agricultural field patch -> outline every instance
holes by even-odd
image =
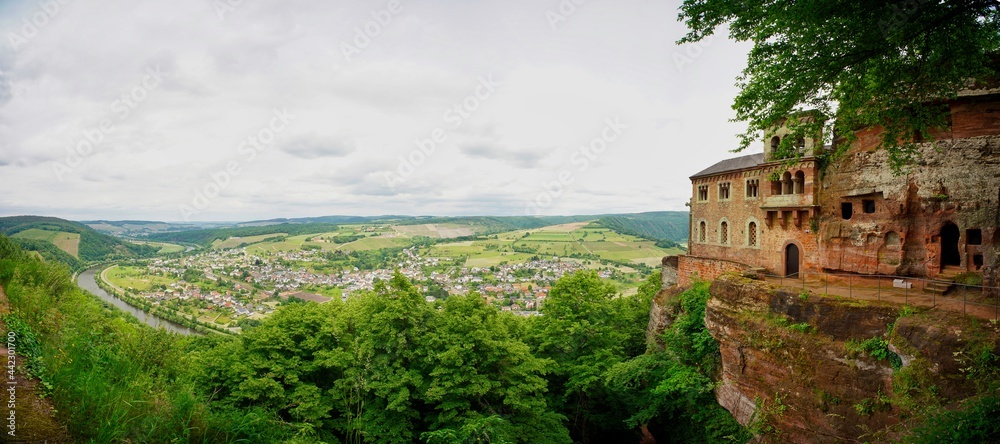
[[[266,239],[286,235],[286,233],[275,233],[271,234],[267,234],[254,236],[240,237],[230,237],[224,241],[218,240],[212,242],[212,249],[222,249],[235,248],[243,244],[251,244],[258,243]]]
[[[76,258],[79,258],[79,250],[80,234],[58,231],[54,231],[32,228],[14,234],[10,237],[47,241],[54,244],[59,249]]]
[[[157,254],[168,254],[173,253],[182,252],[186,250],[186,246],[171,243],[161,242],[148,242],[138,241],[135,243],[141,244],[148,245],[161,248],[160,249]]]
[[[352,242],[340,245],[338,249],[346,251],[359,251],[374,250],[386,248],[403,247],[410,245],[412,241],[407,237],[398,236],[392,237],[379,236],[377,237],[368,237]]]
[[[577,222],[550,226],[541,228],[545,231],[558,232],[570,232],[579,230],[589,225],[595,221],[586,221],[582,222]]]
[[[115,266],[107,270],[106,275],[109,282],[115,286],[128,290],[133,290],[143,292],[152,290],[156,287],[161,285],[166,286],[176,282],[174,279],[156,275],[151,275],[143,268],[123,266]]]
[[[440,224],[404,225],[396,225],[392,227],[398,232],[411,236],[424,236],[444,239],[475,235],[476,231],[472,226],[459,224],[446,223]]]

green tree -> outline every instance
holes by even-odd
[[[605,383],[618,399],[622,401],[630,415],[625,421],[632,427],[646,426],[657,439],[668,436],[676,442],[746,442],[751,438],[746,430],[735,421],[731,415],[716,402],[712,390],[715,386],[712,378],[717,374],[721,360],[718,343],[710,335],[704,324],[706,303],[709,298],[708,283],[702,282],[696,284],[690,289],[665,301],[676,315],[670,326],[661,336],[662,347],[654,344],[647,353],[617,364],[605,373]],[[655,294],[659,287],[659,275],[652,275],[640,289],[640,294]]]
[[[487,304],[480,295],[474,293],[467,296],[452,296],[445,301],[440,314],[435,317],[432,331],[425,337],[424,350],[428,380],[424,398],[433,410],[423,416],[432,432],[425,437],[432,442],[448,437],[453,442],[478,442],[474,436],[490,435],[486,442],[570,443],[568,431],[561,424],[562,417],[549,410],[543,395],[547,383],[543,376],[549,362],[532,355],[528,346],[512,334],[513,315],[503,314]]]
[[[420,398],[426,377],[421,365],[420,344],[428,329],[433,311],[416,289],[407,279],[397,272],[389,282],[377,282],[373,292],[348,301],[348,316],[338,320],[343,339],[350,346],[335,352],[330,357],[342,362],[350,362],[343,370],[345,376],[336,383],[336,389],[333,393],[337,409],[345,413],[346,421],[338,424],[338,429],[352,441],[407,443],[414,441],[419,433],[423,402]]]
[[[594,271],[583,271],[560,278],[553,286],[542,310],[543,315],[535,319],[531,334],[538,355],[552,360],[554,364],[549,375],[550,404],[567,417],[568,426],[574,439],[583,442],[595,442],[619,439],[632,433],[624,421],[629,416],[624,406],[613,394],[604,383],[604,373],[618,363],[644,351],[644,347],[634,345],[643,343],[643,337],[648,319],[648,304],[644,309],[647,318],[640,321],[628,310],[630,298],[615,298],[616,290],[611,283],[601,280]]]
[[[747,65],[737,82],[741,90],[735,100],[736,120],[749,122],[748,131],[741,136],[744,149],[785,119],[804,109],[814,109],[836,120],[825,124],[826,133],[847,136],[839,151],[846,150],[858,127],[881,126],[885,129],[880,146],[889,150],[891,163],[897,169],[913,160],[915,140],[928,137],[931,129],[947,126],[947,107],[941,107],[941,100],[953,97],[971,81],[996,82],[998,74],[997,52],[1000,47],[1000,3],[993,0],[959,0],[955,1],[895,0],[881,2],[844,0],[812,0],[789,2],[750,2],[731,0],[684,0],[679,17],[691,30],[679,43],[698,42],[726,25],[733,40],[754,42]],[[794,156],[793,144],[797,139],[815,134],[825,125],[817,119],[793,117],[788,123],[793,133],[782,142],[779,152]]]

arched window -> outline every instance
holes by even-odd
[[[776,151],[780,144],[781,139],[777,136],[775,136],[771,138],[770,145],[772,152]]]
[[[793,194],[793,182],[791,173],[786,171],[782,176],[782,194]]]
[[[757,224],[751,220],[748,225],[748,237],[747,242],[748,246],[753,247],[757,246]]]
[[[702,221],[699,226],[699,242],[705,243],[706,239],[706,222]]]
[[[746,182],[746,198],[754,198],[758,197],[759,185],[759,179],[748,179]]]
[[[720,225],[720,244],[729,244],[728,228],[728,224],[726,221],[722,221]]]
[[[793,189],[794,194],[802,194],[804,191],[804,184],[805,176],[802,171],[797,171],[794,176],[794,180]]]

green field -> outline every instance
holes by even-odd
[[[242,244],[252,244],[260,242],[268,238],[286,235],[283,233],[276,233],[272,234],[267,234],[255,236],[241,237],[231,237],[223,241],[217,240],[212,242],[212,249],[220,249],[235,248]]]
[[[664,249],[657,247],[652,241],[618,233],[609,229],[595,226],[585,222],[544,227],[539,229],[505,233],[498,236],[499,240],[506,243],[507,247],[522,250],[529,249],[542,257],[555,256],[575,256],[596,255],[603,259],[655,266],[659,264],[663,256],[680,253],[681,249]]]
[[[160,254],[165,254],[181,252],[185,251],[186,247],[177,244],[161,242],[135,242],[138,243],[158,247],[161,249],[157,252]]]
[[[653,241],[619,233],[592,223],[585,221],[525,230],[511,231],[476,240],[439,243],[421,250],[422,255],[452,260],[459,259],[465,267],[489,267],[506,262],[513,263],[526,261],[535,256],[546,259],[557,257],[595,258],[655,267],[659,265],[663,256],[680,253],[681,249],[661,249]],[[337,232],[295,236],[276,242],[258,242],[273,235],[228,239],[224,242],[217,242],[216,248],[239,245],[244,242],[259,241],[246,249],[251,253],[266,254],[281,251],[297,251],[310,246],[324,250],[361,251],[412,246],[412,236],[425,236],[436,238],[471,234],[475,229],[474,225],[446,224],[435,224],[387,226],[374,233],[359,226],[340,226]],[[334,236],[365,235],[362,239],[340,244],[334,242]],[[619,270],[626,273],[634,272],[634,268],[622,266]]]
[[[247,247],[248,253],[266,255],[267,253],[296,251],[311,247],[326,251],[342,250],[347,251],[359,251],[408,246],[412,242],[409,236],[401,235],[390,229],[373,232],[366,232],[360,231],[361,226],[343,226],[336,232],[292,236],[279,241],[260,242],[261,240],[278,235],[271,235],[240,238],[230,238],[224,243],[218,242],[214,248],[232,248],[244,242],[253,243]],[[350,242],[339,244],[334,241],[336,236],[346,236],[348,235],[363,235],[367,237]]]
[[[307,285],[299,289],[301,291],[317,294],[339,300],[342,297],[343,291],[342,289],[333,286],[323,285]]]
[[[512,252],[509,248],[498,250],[501,245],[499,241],[465,241],[449,243],[437,244],[428,249],[422,250],[422,254],[433,257],[453,259],[467,257],[464,267],[486,267],[498,265],[504,262],[516,263],[525,261],[531,258],[533,254]]]
[[[143,292],[152,290],[154,286],[163,285],[168,286],[177,281],[171,278],[149,274],[142,268],[123,266],[115,266],[107,270],[106,275],[109,282],[118,287]]]
[[[16,238],[30,239],[46,241],[53,243],[56,247],[64,251],[74,257],[79,259],[79,250],[80,234],[58,231],[52,231],[33,228],[13,234],[11,237]]]
[[[405,247],[411,245],[412,241],[407,237],[398,236],[394,237],[369,237],[341,245],[337,248],[346,251],[357,251],[374,250],[386,248],[401,247]]]
[[[402,225],[396,225],[392,227],[396,231],[403,234],[411,236],[425,236],[433,238],[453,238],[457,237],[470,236],[476,234],[476,228],[470,225],[466,225],[451,223],[442,223],[440,224]]]

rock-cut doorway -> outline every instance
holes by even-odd
[[[959,248],[959,242],[960,232],[957,226],[951,222],[947,222],[942,228],[940,233],[941,245],[941,264],[942,268],[949,266],[957,266],[961,265],[961,256]]]

